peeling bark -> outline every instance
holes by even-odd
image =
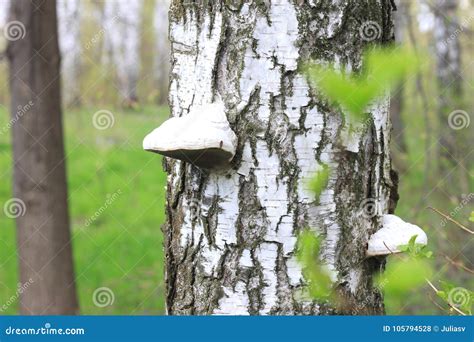
[[[364,259],[368,237],[380,227],[380,215],[393,211],[397,196],[395,174],[391,169],[389,146],[390,124],[387,98],[370,106],[371,119],[348,135],[350,123],[340,111],[330,107],[310,85],[301,68],[307,61],[335,62],[345,73],[361,69],[361,51],[369,44],[382,44],[393,40],[390,1],[287,1],[191,2],[174,0],[170,9],[170,35],[172,46],[170,101],[173,116],[186,115],[191,106],[212,102],[217,95],[225,101],[229,122],[239,138],[237,154],[229,170],[205,171],[191,164],[166,158],[164,164],[169,175],[167,190],[167,222],[164,228],[166,256],[167,310],[171,315],[194,314],[199,315],[216,314],[251,315],[282,314],[383,314],[382,296],[372,283],[373,276],[383,265],[383,260]],[[309,226],[324,238],[320,259],[331,269],[335,288],[346,300],[347,305],[340,308],[299,297],[306,284],[295,258],[295,247],[298,231]],[[306,181],[325,165],[331,168],[328,186],[317,201]],[[375,21],[380,28],[378,38],[370,43],[360,37],[360,26],[367,21]],[[365,203],[376,204],[376,215],[362,215]]]

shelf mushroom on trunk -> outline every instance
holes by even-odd
[[[407,245],[412,237],[416,235],[415,244],[427,245],[427,235],[420,227],[406,222],[397,216],[388,214],[383,216],[382,223],[382,227],[370,237],[368,244],[367,257],[387,255],[401,252],[400,246]]]
[[[224,103],[219,98],[216,102],[203,105],[197,105],[192,107],[187,115],[179,117],[173,117],[167,120],[144,138],[143,145],[144,150],[160,154],[168,157],[185,161],[202,168],[209,169],[221,168],[229,166],[236,152],[237,141],[237,137],[231,128],[226,116]]]

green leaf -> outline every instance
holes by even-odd
[[[446,301],[447,301],[447,295],[445,291],[437,291],[436,294],[441,298]]]
[[[417,235],[415,235],[410,238],[408,244],[398,246],[398,248],[401,252],[405,252],[409,254],[410,257],[415,258],[431,258],[433,254],[432,251],[427,250],[427,246],[420,244],[416,243],[416,241]]]
[[[367,106],[380,92],[376,83],[368,83],[364,80],[349,76],[345,76],[331,69],[324,69],[319,66],[315,66],[309,68],[310,76],[314,79],[318,79],[317,84],[319,88],[330,101],[335,104],[339,104],[347,110],[358,119],[361,120],[365,119],[364,111]]]
[[[340,105],[358,120],[363,120],[367,117],[364,113],[368,105],[378,97],[395,86],[399,82],[410,72],[416,72],[420,64],[416,56],[412,53],[399,48],[397,49],[372,49],[364,54],[364,67],[361,73],[357,74],[345,75],[335,71],[333,67],[324,68],[320,65],[312,65],[307,68],[308,73],[315,86],[332,102]]]
[[[388,296],[393,296],[401,300],[410,291],[421,286],[425,285],[425,279],[430,277],[432,273],[432,267],[425,259],[396,259],[389,262],[384,273],[375,279],[380,287],[384,289]]]
[[[319,300],[330,300],[333,296],[333,285],[331,280],[329,271],[325,265],[323,265],[319,262],[320,238],[312,232],[308,230],[304,230],[298,235],[297,250],[297,258],[303,269],[303,275],[308,284],[308,291],[312,298]]]
[[[309,185],[311,190],[315,193],[317,200],[320,196],[322,192],[327,186],[329,179],[329,174],[330,170],[328,166],[324,163],[323,166],[322,170],[318,171],[316,175],[312,178]]]

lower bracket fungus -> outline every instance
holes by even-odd
[[[228,166],[235,155],[237,143],[237,137],[231,128],[226,116],[224,103],[220,100],[213,103],[197,106],[193,106],[187,115],[180,117],[173,117],[167,120],[160,126],[154,130],[144,138],[143,145],[144,150],[150,151],[156,153],[172,158],[182,160],[193,164],[198,167],[207,169],[222,168]]]
[[[383,216],[383,220],[382,228],[380,229],[371,236],[368,243],[367,257],[387,255],[401,252],[400,246],[407,245],[412,237],[416,235],[415,244],[427,245],[427,235],[420,227],[406,222],[397,216],[388,214]]]

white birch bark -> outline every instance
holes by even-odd
[[[143,0],[136,0],[132,1],[124,0],[116,0],[114,1],[106,1],[104,5],[104,25],[107,29],[105,35],[106,62],[111,61],[115,69],[118,82],[118,89],[125,103],[132,103],[138,101],[137,88],[137,83],[139,78],[140,64],[140,41],[141,15],[143,4]]]
[[[80,39],[81,15],[81,0],[61,0],[57,2],[59,41],[61,56],[61,66],[62,92],[65,106],[75,105],[79,105],[81,96],[80,89],[81,63],[81,43]]]
[[[156,45],[155,50],[156,54],[154,63],[155,67],[156,87],[158,91],[158,103],[162,104],[166,103],[169,83],[169,69],[170,51],[168,35],[168,13],[170,2],[169,0],[156,0],[154,12],[154,17],[153,24],[154,22],[155,41]]]
[[[360,37],[361,23],[374,20],[380,28],[379,37],[371,43],[381,43],[393,40],[390,1],[331,2],[278,0],[262,1],[191,3],[174,0],[170,10],[172,53],[170,99],[172,116],[186,115],[191,106],[208,103],[218,94],[226,104],[228,118],[239,139],[237,154],[230,169],[222,171],[206,171],[184,162],[166,159],[165,166],[168,172],[167,223],[164,228],[166,256],[167,305],[168,314],[327,314],[337,312],[330,305],[298,298],[306,284],[295,258],[295,247],[298,231],[309,226],[324,237],[321,259],[331,269],[335,288],[350,303],[338,313],[383,313],[383,305],[380,292],[372,286],[372,277],[384,261],[365,258],[368,236],[379,228],[381,215],[393,210],[396,197],[396,178],[391,170],[389,147],[390,126],[387,99],[371,106],[371,120],[354,135],[347,135],[347,123],[340,112],[328,106],[310,85],[300,67],[311,59],[323,62],[336,62],[345,72],[361,68],[361,50],[368,42]],[[324,166],[331,166],[330,182],[317,202],[306,181]],[[376,215],[363,215],[366,202],[377,206]]]

